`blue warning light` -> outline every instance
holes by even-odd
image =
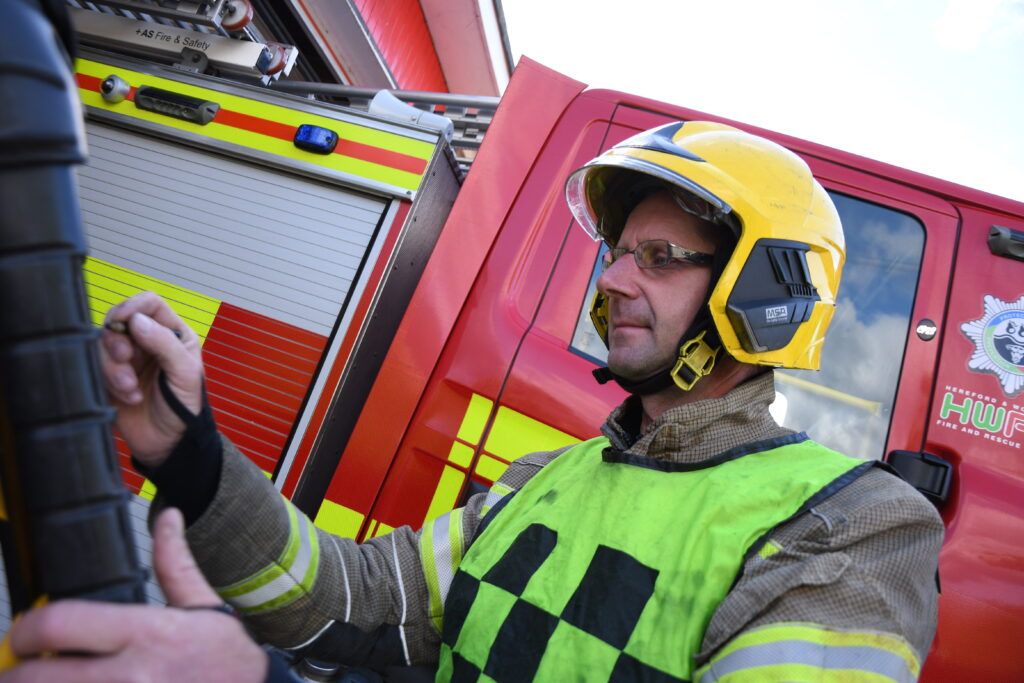
[[[302,124],[297,128],[294,138],[294,144],[301,149],[318,154],[329,154],[334,151],[339,139],[338,134],[332,130],[311,124]]]

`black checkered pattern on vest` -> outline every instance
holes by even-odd
[[[479,580],[460,569],[454,577],[445,607],[442,641],[453,650],[453,683],[476,682],[482,673],[500,683],[532,680],[542,662],[548,642],[557,629],[574,628],[619,650],[619,655],[609,677],[610,681],[680,681],[622,651],[626,646],[655,587],[658,571],[642,564],[626,553],[604,546],[598,546],[583,577],[561,614],[554,614],[523,599],[522,594],[529,580],[547,559],[557,544],[557,533],[542,524],[533,524],[520,533],[500,560]],[[502,590],[515,597],[515,603],[499,629],[483,670],[454,652],[455,644],[483,582]],[[587,671],[588,662],[579,661],[580,671]]]

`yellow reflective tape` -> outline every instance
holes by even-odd
[[[753,681],[785,681],[789,683],[819,683],[823,681],[833,681],[845,683],[893,683],[893,679],[884,675],[857,669],[823,669],[815,666],[796,664],[777,664],[746,669],[707,679],[716,683],[749,683]],[[706,668],[698,672],[694,680],[698,683],[703,683],[703,677],[707,671]]]
[[[766,559],[781,551],[781,547],[773,541],[769,541],[758,551],[757,555],[763,559]]]
[[[752,646],[786,640],[800,640],[824,646],[871,647],[889,652],[901,658],[915,677],[920,676],[920,664],[913,648],[901,637],[889,633],[866,631],[842,631],[829,629],[812,623],[786,622],[761,627],[743,633],[731,641],[717,653],[711,661],[715,662],[738,650]]]
[[[217,102],[223,108],[294,127],[304,124],[310,124],[326,127],[338,133],[341,138],[427,160],[432,156],[435,147],[433,143],[374,128],[310,113],[301,110],[244,97],[109,65],[80,58],[76,62],[76,71],[102,80],[114,72],[134,86],[151,86],[202,99]],[[138,109],[132,102],[124,101],[113,105],[106,102],[95,91],[79,91],[86,95],[94,95],[97,102],[85,102],[91,105],[106,109],[116,110],[127,115],[147,118],[160,123],[178,122],[179,120]],[[173,124],[185,130],[195,131],[200,127],[181,120],[181,125]],[[203,126],[203,131],[216,123]]]
[[[467,468],[470,466],[474,452],[473,448],[457,441],[453,443],[447,459],[454,464]]]
[[[480,476],[493,482],[498,480],[508,467],[507,463],[498,460],[486,453],[481,453],[476,465],[474,472]]]
[[[457,438],[471,445],[479,444],[482,434],[492,410],[493,402],[482,396],[473,393],[457,434]]]
[[[314,524],[321,529],[329,533],[339,536],[354,539],[358,534],[365,516],[356,511],[329,500],[324,499],[316,516]]]
[[[398,134],[238,96],[85,60],[78,60],[79,73],[102,79],[112,72],[116,72],[135,86],[148,85],[219,103],[224,109],[294,128],[303,124],[318,125],[336,131],[341,139],[426,161],[430,160],[436,143],[418,140]],[[410,172],[393,168],[384,161],[379,164],[339,153],[322,155],[299,149],[291,140],[255,132],[214,121],[204,126],[137,108],[133,102],[108,103],[95,91],[79,87],[79,95],[85,105],[207,138],[223,141],[290,159],[294,159],[351,175],[412,190],[417,189],[423,174]]]
[[[222,301],[173,284],[93,257],[87,257],[83,269],[90,314],[94,324],[101,325],[108,310],[128,297],[143,291],[153,291],[161,296],[168,304],[200,338],[200,345],[204,342]]]
[[[503,406],[500,406],[485,444],[486,451],[510,462],[529,453],[541,451],[551,451],[572,444],[580,443],[579,439]]]
[[[419,544],[420,556],[425,580],[428,588],[429,608],[429,615],[436,629],[440,634],[443,624],[442,618],[443,612],[443,607],[441,598],[439,581],[435,558],[434,540],[435,522],[429,522],[423,526]]]
[[[445,466],[425,517],[424,523],[430,522],[454,508],[466,476],[462,471],[449,466]]]
[[[154,484],[149,479],[145,479],[138,493],[138,496],[146,500],[152,501],[156,493],[156,489]]]

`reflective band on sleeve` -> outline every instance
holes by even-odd
[[[489,490],[481,507],[480,514],[483,518],[494,505],[506,495],[512,492],[512,488],[496,482]]]
[[[757,552],[757,556],[763,559],[766,559],[776,554],[782,550],[782,547],[774,541],[769,541]]]
[[[464,548],[462,526],[463,508],[459,508],[438,518],[425,526],[420,538],[420,552],[430,600],[430,615],[439,633],[442,626],[443,608],[455,573],[462,559]]]
[[[900,683],[916,681],[920,673],[920,664],[914,651],[903,638],[889,633],[839,631],[812,624],[785,623],[767,626],[744,633],[732,641],[698,672],[696,679],[701,683],[784,678],[788,680],[819,680],[830,676],[852,681],[895,681]]]
[[[285,607],[309,592],[316,578],[319,561],[319,549],[317,532],[312,523],[285,500],[290,525],[288,541],[278,560],[253,575],[234,584],[216,589],[219,595],[243,614],[252,614]]]

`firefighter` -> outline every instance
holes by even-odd
[[[122,432],[140,468],[159,488],[154,508],[177,507],[157,519],[155,561],[172,605],[209,610],[56,604],[34,611],[14,627],[13,649],[25,658],[55,650],[99,655],[74,668],[63,658],[35,660],[14,671],[9,680],[116,680],[119,661],[159,681],[189,680],[204,671],[208,680],[287,680],[278,660],[260,653],[230,618],[217,612],[222,600],[237,612],[257,639],[306,657],[393,674],[396,667],[425,666],[443,680],[719,680],[916,680],[932,641],[937,613],[936,567],[944,527],[931,504],[878,464],[847,457],[779,426],[767,411],[774,398],[772,367],[816,368],[836,298],[845,249],[837,210],[802,160],[772,142],[721,124],[689,121],[661,127],[625,140],[570,175],[566,199],[584,231],[608,245],[591,316],[610,353],[600,381],[617,381],[631,396],[609,416],[600,437],[555,452],[531,454],[515,462],[491,489],[415,532],[405,527],[360,545],[315,529],[230,442],[218,436],[204,396],[198,339],[165,303],[152,294],[139,295],[109,311],[108,320],[126,323],[130,334],[103,333],[104,369]],[[214,589],[200,577],[182,537],[182,529],[196,561]]]

